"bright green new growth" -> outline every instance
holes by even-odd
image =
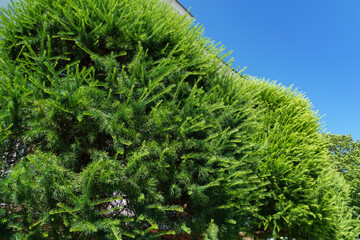
[[[259,166],[261,176],[265,178],[267,195],[259,212],[262,220],[258,226],[260,234],[269,237],[286,236],[297,239],[355,239],[357,222],[351,220],[351,214],[348,205],[348,186],[340,176],[333,170],[328,158],[327,137],[319,133],[320,126],[317,118],[311,110],[312,106],[303,95],[278,85],[255,81],[249,84],[258,99],[263,107],[263,119],[264,126],[261,138],[262,146],[261,150],[262,160]]]
[[[298,239],[351,239],[352,223],[347,213],[348,188],[338,174],[330,172],[326,141],[319,132],[318,120],[306,99],[291,90],[236,74],[221,61],[226,56],[210,41],[203,37],[202,30],[158,0],[56,0],[23,0],[1,13],[0,98],[0,154],[2,158],[0,188],[0,215],[4,224],[14,232],[13,237],[21,239],[161,239],[161,235],[188,233],[194,238],[201,236],[205,239],[240,239],[239,232],[260,236],[286,236]]]

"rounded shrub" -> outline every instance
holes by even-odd
[[[194,26],[186,16],[180,16],[160,0],[24,0],[15,3],[0,13],[0,119],[1,123],[0,140],[1,167],[0,190],[0,215],[4,224],[13,231],[14,239],[180,239],[185,237],[195,239],[242,239],[240,232],[259,237],[290,237],[298,239],[344,239],[350,236],[352,222],[347,217],[347,187],[336,173],[329,172],[325,141],[319,133],[318,119],[303,97],[287,89],[235,73],[223,60],[226,54],[203,35],[202,27]]]
[[[178,15],[166,5],[158,1],[97,1],[77,0],[63,1],[37,0],[19,2],[2,13],[1,70],[1,105],[4,137],[1,151],[4,161],[2,172],[4,176],[2,200],[8,224],[20,238],[81,239],[120,238],[152,239],[171,234],[205,235],[209,237],[237,235],[257,206],[258,192],[254,191],[260,183],[254,174],[257,170],[258,159],[250,132],[256,133],[255,111],[248,100],[249,96],[240,91],[223,64],[221,51],[202,35],[202,30],[185,17]],[[232,197],[242,204],[233,206]]]
[[[259,237],[275,237],[285,236],[291,239],[355,239],[358,228],[358,222],[351,219],[351,210],[349,206],[349,187],[341,176],[333,170],[333,166],[329,160],[328,143],[328,137],[321,133],[321,127],[317,113],[312,110],[313,106],[305,96],[296,90],[284,87],[273,82],[261,81],[250,76],[244,84],[259,102],[257,106],[262,113],[262,119],[263,127],[259,138],[261,159],[258,175],[266,185],[266,195],[258,213],[260,217],[252,227]]]

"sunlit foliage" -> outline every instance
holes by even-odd
[[[352,221],[347,212],[348,187],[336,172],[331,172],[327,152],[326,140],[320,133],[318,119],[306,98],[292,90],[235,73],[223,60],[226,56],[219,47],[203,36],[202,27],[192,25],[187,16],[180,16],[160,0],[23,0],[2,11],[0,15],[0,36],[0,153],[1,157],[0,214],[2,223],[12,231],[14,239],[157,239],[187,235],[195,239],[241,239],[239,232],[262,237],[288,236],[298,239],[351,239]]]

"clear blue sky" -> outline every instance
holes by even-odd
[[[207,36],[218,42],[222,42],[228,50],[232,50],[235,61],[234,67],[247,67],[245,74],[256,76],[271,80],[276,80],[286,86],[292,85],[307,95],[320,115],[325,115],[322,119],[325,123],[326,131],[335,134],[351,134],[356,139],[360,139],[360,0],[304,0],[300,1],[290,0],[223,0],[180,0],[185,7],[191,7],[191,12],[196,16],[196,21],[203,25]],[[4,6],[10,0],[0,0],[0,6]]]
[[[235,61],[234,67],[247,67],[245,74],[276,81],[286,86],[294,85],[294,87],[305,93],[321,116],[325,115],[322,119],[325,123],[326,131],[335,134],[352,134],[353,138],[360,139],[360,0],[304,0],[300,1],[290,0],[223,0],[181,0],[182,4],[187,8],[191,7],[191,11],[195,16],[197,22],[204,26],[206,35],[217,42],[221,41],[229,51],[232,50]]]

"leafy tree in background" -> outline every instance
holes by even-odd
[[[350,135],[329,135],[330,141],[330,145],[329,149],[331,154],[331,159],[333,163],[336,170],[341,173],[350,186],[351,200],[351,205],[355,211],[354,217],[360,216],[360,144],[359,140],[355,141]]]
[[[203,37],[202,27],[192,25],[191,20],[177,14],[161,1],[153,0],[25,0],[17,2],[0,14],[1,27],[0,56],[0,153],[2,161],[0,167],[0,214],[3,224],[13,230],[13,239],[166,239],[179,239],[185,236],[195,239],[241,239],[239,231],[262,238],[284,236],[299,239],[352,239],[354,221],[347,215],[348,187],[338,173],[332,171],[328,158],[326,140],[319,132],[319,122],[308,101],[293,90],[237,74],[221,61],[226,55],[208,39]]]

